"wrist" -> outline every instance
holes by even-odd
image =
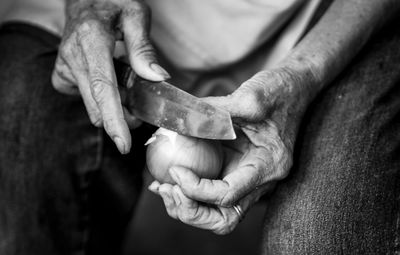
[[[323,76],[320,69],[319,70],[320,65],[301,56],[291,55],[284,60],[277,68],[282,74],[286,79],[291,92],[291,99],[294,100],[294,103],[302,105],[306,107],[315,97],[322,89],[324,84]]]

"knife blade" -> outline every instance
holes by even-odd
[[[188,93],[166,82],[153,82],[136,77],[129,66],[124,69],[123,79],[124,85],[130,87],[127,91],[128,103],[129,109],[133,115],[142,120],[153,125],[171,130],[183,135],[191,136],[200,138],[224,140],[232,140],[236,138],[230,114],[225,110],[215,107]]]

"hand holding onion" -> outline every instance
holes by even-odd
[[[201,178],[216,179],[219,175],[222,167],[223,157],[221,145],[219,141],[202,139],[180,135],[177,133],[160,127],[146,143],[148,145],[146,157],[147,167],[154,178],[161,183],[166,183],[175,184],[175,182],[169,174],[169,169],[173,167],[182,167],[190,169]]]
[[[166,210],[170,216],[192,226],[210,230],[218,234],[225,234],[231,232],[237,225],[241,218],[232,205],[239,205],[244,213],[264,194],[272,190],[276,182],[286,176],[291,166],[291,152],[293,148],[296,127],[302,113],[292,112],[301,108],[298,93],[295,87],[288,89],[281,86],[289,86],[290,84],[283,83],[281,74],[270,72],[264,72],[241,85],[234,93],[226,97],[212,97],[203,99],[213,105],[228,111],[240,129],[236,130],[237,139],[233,141],[226,141],[222,142],[224,158],[223,166],[218,180],[198,177],[189,167],[175,166],[168,171],[175,184],[154,182],[148,187],[151,191],[161,196],[164,202]]]

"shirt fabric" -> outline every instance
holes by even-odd
[[[227,82],[218,82],[220,94],[230,93],[237,87],[239,83],[248,78],[259,70],[272,67],[285,57],[302,36],[321,0],[204,0],[200,1],[192,0],[146,0],[152,11],[151,39],[170,65],[180,71],[176,76],[180,87],[198,96],[212,95],[209,91],[214,90],[215,82],[211,83],[205,82],[195,85],[195,80],[199,77],[187,79],[187,72],[208,72],[235,65],[244,59],[259,48],[264,47],[262,51],[254,61],[238,70],[239,75],[230,73]],[[61,36],[65,22],[65,0],[15,0],[5,14],[3,20],[8,21],[24,21],[36,25]],[[125,50],[122,43],[117,43],[115,56],[125,56]],[[236,80],[235,75],[241,77]],[[178,76],[186,76],[182,79]]]

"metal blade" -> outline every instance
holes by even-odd
[[[236,138],[231,119],[230,114],[226,111],[215,107],[202,101],[198,98],[185,92],[166,82],[152,82],[141,79],[136,79],[132,88],[128,90],[128,95],[130,104],[129,107],[132,113],[140,119],[151,124],[177,132],[184,135],[202,138],[211,139],[230,140]]]

